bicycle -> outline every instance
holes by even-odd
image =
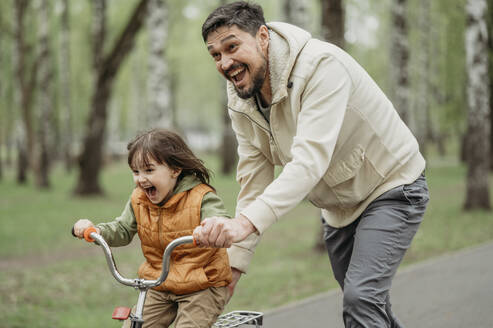
[[[149,280],[137,278],[131,279],[123,277],[118,271],[111,249],[102,236],[98,234],[96,228],[92,227],[84,230],[84,239],[88,242],[93,242],[98,245],[100,245],[104,252],[109,269],[114,278],[121,284],[135,288],[139,291],[138,298],[134,313],[131,312],[131,308],[125,307],[116,307],[112,315],[113,319],[122,321],[130,318],[131,324],[131,328],[142,328],[144,322],[143,315],[144,304],[148,289],[160,285],[166,280],[169,270],[171,253],[178,246],[191,243],[195,244],[193,236],[186,236],[175,239],[167,246],[163,254],[161,275],[155,280]],[[256,328],[262,327],[263,321],[263,313],[251,311],[235,311],[219,316],[212,328],[227,328],[240,327],[244,325],[255,325]],[[71,234],[75,236],[73,228]]]

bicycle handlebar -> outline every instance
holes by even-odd
[[[165,280],[169,272],[170,258],[172,251],[177,247],[181,245],[191,243],[195,244],[194,236],[186,236],[178,238],[169,243],[163,254],[162,265],[162,271],[160,277],[155,280],[137,279],[139,278],[131,279],[125,278],[118,272],[111,249],[102,236],[97,233],[95,228],[91,227],[84,231],[84,238],[89,242],[94,242],[102,247],[106,258],[107,263],[111,273],[117,281],[125,285],[141,289],[153,287],[161,285]]]

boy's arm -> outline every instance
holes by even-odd
[[[206,218],[211,217],[224,217],[231,218],[227,211],[221,198],[214,192],[209,192],[204,195],[202,200],[201,209],[201,221]]]
[[[137,231],[137,225],[134,213],[131,204],[130,199],[126,205],[121,215],[111,222],[98,224],[95,226],[101,230],[101,234],[109,246],[115,247],[128,245],[132,241],[133,237]]]

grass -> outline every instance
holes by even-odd
[[[0,261],[0,320],[5,328],[24,327],[120,327],[120,323],[112,321],[110,314],[116,305],[133,305],[137,298],[137,292],[115,282],[109,273],[102,253],[99,249],[71,237],[70,228],[77,218],[89,218],[97,222],[111,220],[121,212],[132,188],[130,173],[124,164],[113,164],[104,171],[102,183],[107,195],[100,197],[79,198],[72,195],[72,189],[75,185],[76,175],[57,170],[53,174],[53,188],[48,191],[39,191],[30,186],[19,186],[15,182],[11,171],[0,183]],[[307,202],[303,202],[281,221],[267,231],[258,247],[249,271],[239,282],[235,296],[227,307],[227,311],[238,309],[266,310],[336,287],[326,254],[316,254],[312,249],[319,230],[318,211]],[[493,223],[491,212],[462,212],[465,188],[465,168],[450,161],[430,161],[427,176],[431,194],[431,200],[424,220],[404,261],[405,266],[447,252],[493,240]],[[134,277],[137,269],[142,260],[138,240],[130,245],[114,250],[118,268],[124,276]],[[234,203],[238,188],[233,176],[216,175],[213,184],[225,202],[230,213],[234,213]],[[211,159],[209,163],[214,168],[218,164]]]

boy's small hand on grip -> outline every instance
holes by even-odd
[[[94,242],[95,240],[90,237],[90,235],[92,232],[96,232],[97,234],[97,229],[94,227],[88,227],[84,232],[84,239],[88,242]]]

